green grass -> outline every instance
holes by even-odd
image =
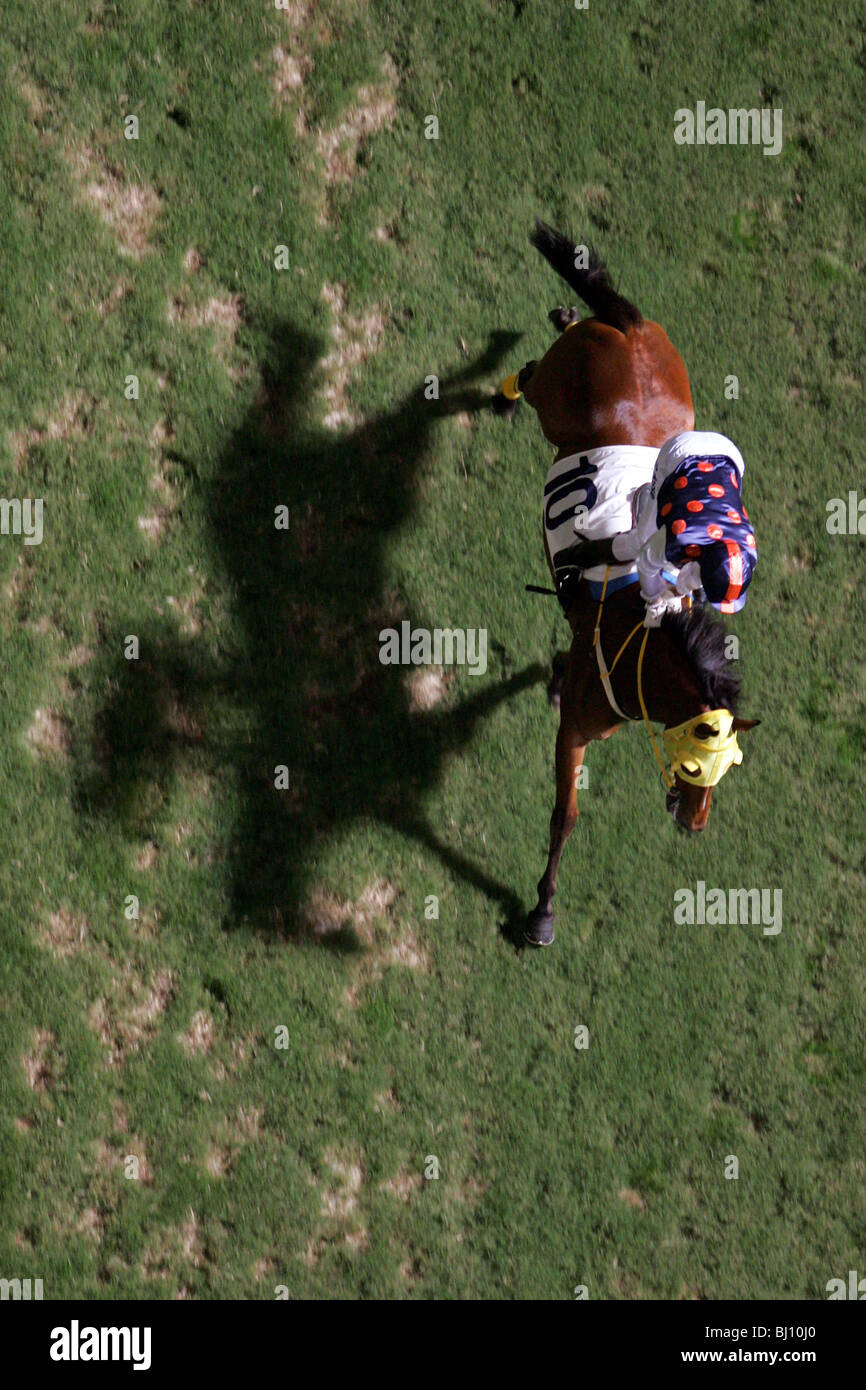
[[[861,485],[864,230],[862,78],[866,25],[862,5],[834,20],[802,0],[716,7],[539,3],[317,3],[297,28],[264,1],[10,4],[4,8],[0,148],[2,461],[5,495],[45,497],[43,545],[2,537],[0,1092],[0,1274],[44,1279],[45,1297],[271,1298],[280,1284],[294,1297],[569,1298],[580,1283],[596,1298],[814,1298],[864,1259],[864,956],[862,539],[827,536],[825,502]],[[546,582],[537,518],[550,452],[526,406],[511,428],[472,405],[551,341],[544,314],[565,292],[526,241],[536,213],[598,244],[626,294],[664,325],[689,366],[699,426],[727,430],[742,448],[761,557],[747,609],[738,619],[748,714],[762,717],[698,841],[674,836],[642,729],[591,749],[581,819],[562,863],[554,950],[515,954],[498,926],[531,902],[545,853],[556,723],[531,675],[567,637],[550,601],[523,595],[524,582]],[[487,627],[491,668],[481,680],[460,669],[443,703],[411,714],[403,671],[378,665],[378,630],[404,615],[418,626]],[[674,927],[673,893],[696,883],[783,888],[784,928],[772,939],[755,927]],[[784,151],[676,146],[673,111],[696,103],[783,108]],[[342,177],[327,185],[323,133],[390,93],[392,116],[343,150]],[[142,217],[107,225],[91,185],[113,206],[125,186],[151,189]],[[336,401],[360,422],[327,426],[338,323],[350,348]],[[295,57],[303,83],[276,98],[275,46]],[[437,405],[423,401],[424,377],[458,375]],[[37,709],[49,712],[43,743],[26,739]],[[289,792],[271,789],[274,765],[289,765]],[[197,1052],[180,1041],[197,1019],[205,1034]],[[292,509],[288,533],[271,524],[278,503]],[[128,112],[140,117],[139,141],[122,138]],[[137,1181],[123,1175],[126,1155],[145,1159]],[[290,270],[274,271],[275,246],[288,246]]]

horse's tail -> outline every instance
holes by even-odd
[[[535,229],[530,238],[531,242],[553,268],[585,302],[600,321],[625,333],[631,328],[640,327],[643,322],[641,311],[615,290],[602,260],[592,247],[578,247],[566,237],[537,218]],[[588,262],[585,267],[581,263],[584,259]],[[586,255],[578,256],[578,249]]]

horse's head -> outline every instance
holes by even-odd
[[[666,805],[678,828],[690,833],[701,831],[707,826],[714,788],[728,769],[742,760],[736,734],[754,728],[761,721],[736,718],[726,710],[706,711],[674,728],[665,730],[663,737],[674,780],[667,790]]]

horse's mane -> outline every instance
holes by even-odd
[[[706,605],[694,605],[691,609],[665,615],[660,625],[680,650],[697,677],[703,699],[714,709],[725,708],[736,714],[740,696],[741,680],[725,651],[726,630]]]

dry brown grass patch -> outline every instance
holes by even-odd
[[[331,1180],[321,1188],[321,1219],[324,1224],[307,1244],[303,1258],[308,1265],[314,1266],[324,1251],[330,1246],[340,1245],[356,1253],[366,1250],[369,1246],[368,1233],[361,1221],[358,1206],[364,1183],[364,1172],[361,1156],[357,1152],[330,1150],[325,1151],[324,1162],[330,1172]],[[319,1179],[311,1178],[312,1185],[319,1187]]]
[[[23,1064],[28,1085],[34,1092],[46,1092],[56,1080],[58,1066],[55,1052],[57,1040],[54,1033],[47,1029],[35,1029],[31,1037],[30,1050],[23,1055]]]
[[[792,555],[784,554],[782,557],[782,566],[787,573],[807,572],[814,569],[814,560],[811,554],[796,553]]]
[[[161,200],[156,190],[145,184],[128,182],[123,170],[111,164],[98,152],[88,145],[79,145],[67,151],[68,162],[86,201],[97,210],[105,224],[110,227],[117,239],[121,253],[138,261],[149,251],[152,228],[160,209]]]
[[[331,336],[334,344],[332,351],[321,361],[321,369],[325,377],[323,393],[328,408],[322,424],[331,431],[360,424],[360,416],[351,408],[348,397],[348,388],[351,377],[380,347],[388,320],[381,306],[370,309],[359,315],[350,315],[347,311],[347,290],[344,284],[325,284],[322,289],[322,297],[332,310]]]
[[[239,1107],[233,1129],[234,1136],[242,1143],[250,1142],[258,1138],[263,1114],[262,1108],[250,1106],[251,1107]]]
[[[415,668],[408,677],[409,705],[410,712],[425,712],[431,710],[445,698],[454,681],[454,673],[446,672],[439,668],[432,668]]]
[[[49,417],[42,423],[29,428],[10,432],[9,437],[16,469],[20,471],[30,450],[46,442],[58,441],[83,440],[93,433],[97,399],[82,390],[62,397],[52,409]]]
[[[163,455],[168,447],[176,441],[176,434],[173,426],[169,420],[158,420],[150,431],[149,444],[151,454],[159,456]]]
[[[138,939],[145,940],[158,938],[160,934],[160,926],[161,912],[159,908],[149,905],[140,911],[139,917],[130,921],[129,928],[132,934]]]
[[[107,296],[97,303],[96,307],[98,315],[103,318],[114,312],[132,292],[130,286],[122,279],[118,279],[112,289]]]
[[[204,1164],[206,1170],[212,1177],[223,1177],[229,1170],[233,1160],[232,1150],[228,1148],[211,1148],[205,1157]]]
[[[387,1113],[395,1114],[400,1112],[402,1108],[393,1090],[389,1087],[387,1090],[377,1093],[373,1099],[373,1109],[378,1113],[386,1114]]]
[[[358,1064],[349,1045],[345,1044],[334,1052],[333,1056],[336,1063],[342,1070],[358,1071]]]
[[[150,540],[155,542],[161,539],[167,529],[173,513],[171,509],[163,506],[157,506],[153,512],[148,515],[137,517],[137,524],[142,531]]]
[[[17,609],[23,607],[33,584],[34,576],[34,561],[31,553],[32,547],[26,547],[18,555],[9,580],[3,587],[3,596]]]
[[[194,1015],[189,1028],[184,1032],[178,1035],[179,1040],[186,1051],[191,1055],[204,1053],[210,1050],[213,1043],[215,1025],[213,1018],[206,1010],[198,1010]]]
[[[74,914],[64,908],[49,914],[47,926],[43,930],[40,937],[41,943],[59,957],[67,957],[83,947],[88,933],[88,923],[84,916]]]
[[[147,985],[130,963],[125,962],[115,979],[109,994],[95,1001],[88,1013],[89,1024],[107,1050],[109,1065],[113,1067],[119,1066],[127,1056],[136,1051],[155,1035],[162,1015],[173,997],[175,988],[175,972],[169,969],[154,971]]]
[[[168,304],[167,317],[170,323],[197,330],[208,329],[213,331],[213,354],[235,382],[239,381],[249,369],[246,365],[240,366],[233,362],[238,330],[245,318],[245,309],[243,297],[236,294],[214,294],[204,303],[190,304],[182,295],[174,297]]]
[[[319,890],[315,891],[304,913],[305,926],[316,938],[320,939],[350,926],[365,943],[371,943],[370,926],[373,921],[387,913],[396,898],[397,889],[383,877],[371,881],[355,901],[340,898],[335,894]]]
[[[359,1156],[353,1154],[347,1157],[332,1150],[327,1150],[324,1156],[326,1164],[337,1182],[323,1190],[321,1198],[323,1216],[345,1222],[356,1210],[358,1197],[364,1182],[363,1168]]]
[[[285,0],[278,10],[292,31],[297,31],[306,26],[310,19],[314,8],[314,0]]]
[[[50,110],[50,105],[47,92],[30,79],[24,79],[18,85],[18,91],[25,103],[32,120],[38,124]]]
[[[416,937],[407,924],[403,923],[400,927],[399,936],[395,936],[384,944],[384,960],[387,965],[396,965],[426,973],[429,969],[429,961],[427,955],[420,946]]]
[[[645,1200],[637,1190],[632,1188],[623,1188],[618,1193],[618,1199],[635,1210],[644,1210],[646,1206]]]
[[[66,665],[77,668],[85,665],[94,657],[94,649],[86,644],[78,644],[71,650],[63,660]]]
[[[411,1173],[405,1170],[380,1184],[380,1190],[394,1196],[399,1200],[405,1203],[409,1203],[413,1195],[423,1187],[425,1177],[420,1173]]]
[[[587,184],[582,187],[578,194],[579,204],[592,208],[602,208],[612,201],[612,195],[609,189],[601,184]]]
[[[81,1214],[74,1228],[76,1233],[87,1236],[98,1244],[101,1240],[105,1225],[105,1220],[101,1212],[96,1207],[88,1207]]]
[[[363,955],[354,961],[352,979],[343,992],[342,1003],[349,1008],[358,1007],[364,990],[373,982],[382,978],[385,968],[399,967],[428,972],[430,967],[429,959],[409,923],[395,918],[391,910],[397,895],[396,887],[383,877],[371,881],[354,902],[320,889],[315,891],[305,909],[303,919],[306,931],[318,942],[344,930],[351,930],[366,949]]]
[[[355,104],[348,109],[335,127],[317,132],[316,140],[317,148],[324,163],[324,173],[326,185],[350,180],[356,172],[358,151],[362,142],[392,124],[396,115],[395,93],[398,77],[396,69],[390,57],[386,57],[383,66],[383,82],[377,85],[366,85],[358,88]]]
[[[200,1267],[204,1262],[204,1253],[197,1218],[194,1210],[190,1209],[187,1218],[180,1230],[180,1242],[182,1255],[196,1267]]]
[[[172,1276],[178,1261],[182,1261],[197,1269],[206,1265],[206,1256],[199,1221],[193,1209],[189,1209],[186,1220],[178,1227],[171,1227],[159,1232],[151,1239],[142,1261],[142,1270],[146,1278],[165,1280]],[[179,1293],[188,1292],[181,1287]]]
[[[261,1108],[253,1107],[239,1107],[235,1116],[227,1116],[220,1125],[217,1133],[204,1159],[204,1167],[211,1177],[222,1177],[231,1169],[238,1155],[245,1146],[259,1137],[263,1112]]]
[[[344,1244],[355,1253],[362,1253],[368,1249],[370,1244],[368,1234],[365,1228],[363,1227],[347,1232],[344,1237]]]
[[[140,872],[146,872],[152,869],[158,860],[159,854],[159,849],[155,842],[151,840],[146,843],[136,854],[133,861],[135,869]]]
[[[150,476],[150,488],[158,497],[152,513],[138,518],[139,528],[153,541],[158,541],[164,534],[181,505],[177,490],[167,474],[167,451],[175,440],[174,428],[169,420],[158,420],[150,434],[150,458],[153,464],[153,472]]]
[[[117,1152],[108,1144],[101,1140],[95,1140],[92,1145],[94,1153],[94,1161],[96,1169],[105,1174],[115,1174],[121,1161]]]
[[[294,53],[279,45],[272,50],[272,59],[275,66],[272,81],[279,105],[287,100],[289,95],[299,91],[313,66],[312,59],[305,53]]]
[[[242,295],[214,295],[204,303],[196,305],[187,304],[182,297],[175,297],[170,303],[166,313],[170,323],[181,324],[194,328],[213,327],[227,332],[234,336],[243,320],[244,311]]]
[[[68,755],[71,745],[71,733],[68,721],[62,713],[50,708],[38,708],[34,711],[33,722],[26,732],[25,737],[30,748],[39,757],[49,759]]]

